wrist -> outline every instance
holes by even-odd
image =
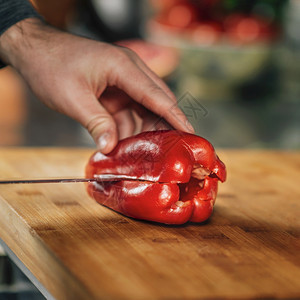
[[[36,18],[29,18],[18,22],[5,31],[0,37],[0,59],[5,63],[11,65],[17,69],[19,69],[28,54],[28,52],[35,45],[31,42],[40,34],[41,28],[47,27],[40,19]]]

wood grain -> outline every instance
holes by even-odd
[[[299,181],[300,153],[292,152],[227,150],[218,152],[228,169],[228,181],[220,186],[214,213],[210,220],[204,224],[189,224],[182,226],[166,226],[127,218],[94,202],[86,193],[84,184],[76,183],[64,184],[12,185],[0,186],[0,237],[56,299],[223,299],[300,298],[300,223],[299,219],[300,197]],[[85,164],[93,151],[88,149],[13,149],[5,148],[0,150],[0,179],[69,176],[83,176]]]

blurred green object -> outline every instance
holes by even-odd
[[[274,21],[281,22],[283,15],[285,7],[289,0],[255,0],[251,1],[245,0],[222,0],[218,5],[228,14],[235,12],[241,12],[249,14],[252,13],[264,17],[268,18],[270,17],[274,17]]]
[[[208,99],[225,99],[231,97],[237,87],[259,75],[270,60],[271,54],[271,48],[267,45],[253,45],[245,47],[237,47],[228,45],[224,46],[214,46],[204,48],[194,47],[189,47],[182,49],[182,54],[180,64],[178,71],[178,85],[177,90],[180,95],[187,90],[197,97]]]
[[[281,40],[283,30],[284,12],[288,0],[213,0],[203,1],[184,0],[174,1],[172,5],[166,5],[147,21],[145,33],[145,38],[155,43],[176,48],[181,54],[180,64],[176,74],[177,92],[182,95],[187,90],[197,97],[208,99],[219,99],[232,98],[240,87],[258,78],[273,64],[272,59],[274,51]],[[174,17],[183,18],[178,12],[181,8],[186,22],[184,26],[178,27],[179,21],[174,21]]]

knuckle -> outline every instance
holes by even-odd
[[[122,47],[124,48],[121,48],[124,53],[130,58],[134,60],[138,58],[138,55],[132,50],[126,47]]]
[[[156,95],[160,94],[164,94],[163,90],[157,85],[153,83],[154,84],[150,84],[148,88],[148,92],[151,94]]]
[[[114,50],[114,54],[116,59],[118,59],[119,62],[123,64],[126,63],[135,63],[139,58],[137,54],[132,50],[128,48],[119,46],[116,46]]]
[[[144,90],[144,92],[139,102],[144,106],[148,107],[149,108],[155,105],[159,104],[160,108],[161,112],[162,111],[170,107],[170,101],[163,91],[160,87],[153,83],[154,84],[149,84]],[[163,99],[159,102],[158,99]]]
[[[90,132],[92,135],[97,129],[97,131],[101,128],[112,128],[115,126],[110,116],[109,116],[105,113],[100,113],[96,115],[98,116],[94,116],[85,126],[89,133]]]
[[[124,63],[124,62],[128,62],[130,59],[130,58],[126,50],[119,47],[116,47],[114,51],[114,55],[117,60]]]

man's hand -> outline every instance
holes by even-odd
[[[193,128],[177,105],[175,97],[163,81],[148,68],[135,53],[128,49],[72,35],[55,29],[43,24],[40,20],[32,18],[21,21],[10,28],[0,37],[0,57],[19,71],[38,98],[51,108],[67,115],[80,122],[90,133],[102,152],[107,153],[113,149],[119,139],[133,134],[136,124],[132,114],[133,109],[143,120],[143,130],[152,129],[155,114],[162,117],[174,128],[184,131],[193,132]]]

